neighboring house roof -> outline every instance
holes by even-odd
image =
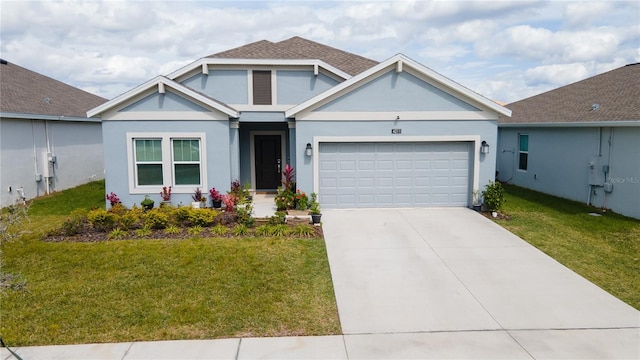
[[[237,118],[239,114],[236,110],[214,99],[163,76],[158,76],[143,84],[97,107],[90,110],[85,114],[90,118],[124,103],[143,93],[153,87],[158,87],[158,91],[162,93],[165,87],[169,87],[177,92],[219,111],[233,118]]]
[[[538,124],[543,126],[574,125],[594,125],[598,123],[635,122],[640,124],[640,63],[628,65],[541,94],[506,105],[513,113],[511,117],[499,116],[499,125],[507,126],[522,124]]]
[[[27,117],[33,115],[40,115],[32,117],[53,117],[86,118],[86,111],[104,103],[108,100],[92,94],[9,62],[2,60],[0,64],[0,112],[5,116]]]
[[[321,60],[343,71],[352,76],[360,73],[378,64],[378,62],[361,56],[325,45],[296,36],[280,42],[275,43],[265,40],[263,40],[225,51],[207,56],[211,58],[259,59],[316,59]]]
[[[403,67],[410,68],[425,76],[431,81],[456,93],[474,101],[479,104],[494,111],[499,114],[507,117],[511,115],[511,111],[467,88],[444,76],[420,64],[401,54],[398,54],[361,73],[310,99],[284,112],[286,117],[294,117],[298,114],[306,110],[314,108],[324,100],[344,91],[348,91],[370,80],[387,72],[390,66],[395,66],[396,71],[402,71]]]

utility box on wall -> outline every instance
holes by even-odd
[[[592,157],[588,164],[589,168],[588,185],[603,186],[605,181],[605,174],[603,170],[603,166],[601,164],[601,157],[597,156],[596,157]]]

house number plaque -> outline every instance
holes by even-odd
[[[400,134],[402,133],[402,129],[391,129],[391,133],[394,134]]]

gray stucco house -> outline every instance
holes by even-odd
[[[480,154],[482,141],[494,147],[497,141],[497,120],[499,115],[510,116],[510,111],[403,55],[397,55],[380,63],[360,56],[298,37],[278,42],[260,41],[202,58],[166,76],[159,76],[88,112],[88,117],[101,117],[105,149],[106,191],[118,194],[125,205],[132,206],[148,194],[157,201],[162,186],[173,186],[172,203],[188,203],[195,188],[227,190],[235,178],[259,191],[274,191],[280,184],[282,171],[287,163],[295,168],[298,190],[318,193],[323,208],[387,207],[470,206],[474,189],[480,189],[495,176],[495,150]]]
[[[640,219],[640,64],[631,64],[578,82],[507,105],[514,112],[512,117],[500,116],[497,153],[499,180],[542,192],[612,210],[621,214]]]
[[[86,117],[86,111],[107,101],[107,100],[4,60],[0,60],[0,207],[4,207],[22,199],[29,199],[55,191],[62,190],[94,180],[102,179],[104,173],[101,124],[99,119]]]

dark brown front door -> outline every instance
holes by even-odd
[[[255,153],[255,163],[256,185],[256,189],[275,189],[281,185],[281,135],[255,135],[254,139]]]

